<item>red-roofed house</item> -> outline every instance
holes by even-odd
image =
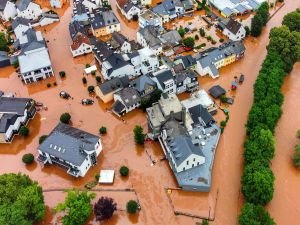
[[[79,33],[74,37],[73,42],[74,43],[70,46],[73,57],[74,57],[90,53],[92,52],[92,46],[89,40],[86,36],[81,33]]]

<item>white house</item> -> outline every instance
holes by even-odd
[[[62,8],[64,3],[64,0],[50,0],[50,3],[51,7],[56,8]]]
[[[162,18],[152,11],[148,9],[141,13],[140,12],[139,19],[139,27],[141,28],[145,28],[147,26],[155,26],[162,27]]]
[[[156,82],[158,89],[167,94],[176,94],[176,85],[174,77],[172,72],[170,71],[172,70],[165,69],[164,70],[160,70],[154,73],[152,79]]]
[[[17,12],[16,7],[14,3],[8,0],[0,0],[0,18],[1,18],[5,21],[9,21],[9,20],[14,18],[17,14]]]
[[[140,96],[138,92],[135,88],[129,87],[121,90],[114,94],[114,103],[112,106],[112,112],[113,112],[118,116],[122,116],[131,111],[139,107],[140,105],[141,100]]]
[[[231,18],[227,19],[223,19],[218,22],[217,27],[218,28],[222,31],[225,36],[227,36],[230,40],[235,41],[239,41],[245,38],[246,36],[246,31],[242,24],[235,20]]]
[[[41,5],[39,5],[35,3],[31,1],[33,0],[17,0],[16,4],[17,10],[17,14],[20,18],[21,17],[32,20],[36,19],[42,14],[42,10],[40,6]]]
[[[43,13],[39,19],[36,23],[31,23],[32,27],[41,26],[45,26],[59,21],[60,20],[58,15],[54,14]]]
[[[131,62],[134,66],[136,72],[134,73],[139,74],[146,74],[154,72],[158,70],[159,66],[159,60],[157,56],[155,55],[154,51],[146,47],[137,51],[137,54],[133,54],[133,55],[131,58]]]
[[[12,28],[14,32],[17,39],[21,38],[25,33],[25,32],[31,28],[30,20],[20,17],[17,17],[13,20],[12,24]]]
[[[38,159],[43,166],[50,165],[57,165],[66,170],[68,174],[69,174],[75,177],[84,177],[88,171],[91,167],[97,165],[97,159],[102,150],[101,140],[99,137],[81,130],[62,123],[59,123],[46,138],[43,143],[39,145],[38,150],[39,154]]]
[[[177,72],[175,76],[176,88],[177,88],[176,93],[179,94],[188,91],[188,92],[192,92],[199,89],[199,84],[197,79],[197,75],[193,71],[189,70],[183,70],[185,71]]]
[[[73,58],[74,57],[86,54],[91,53],[93,49],[93,47],[90,42],[88,38],[84,35],[80,33],[74,37],[72,45],[70,47]]]
[[[116,32],[112,33],[112,41],[111,39],[110,43],[114,49],[118,49],[120,52],[125,53],[130,53],[132,51],[131,44],[127,38],[119,32]]]
[[[140,13],[140,8],[130,0],[116,0],[117,6],[120,10],[122,14],[126,17],[127,20],[131,20],[135,14],[137,17]]]
[[[144,28],[140,28],[138,32],[137,33],[137,41],[141,46],[146,47],[147,47],[153,50],[156,55],[159,55],[163,53],[162,41],[161,40],[159,37],[160,35],[160,29],[157,27],[151,26],[147,26]]]
[[[0,143],[10,143],[16,133],[17,135],[21,126],[27,124],[29,120],[33,118],[36,112],[35,104],[34,100],[28,98],[24,98],[6,97],[1,96],[0,99]]]
[[[142,6],[152,5],[150,4],[152,4],[152,0],[141,0],[140,2]]]
[[[92,13],[93,11],[94,10],[100,7],[95,3],[97,2],[90,0],[83,0],[82,3],[82,5],[87,8],[88,8],[89,12]]]

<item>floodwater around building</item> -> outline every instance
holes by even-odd
[[[23,172],[39,182],[45,190],[59,188],[83,187],[86,183],[94,179],[94,175],[99,173],[100,169],[114,169],[116,173],[115,181],[113,185],[104,186],[100,185],[96,188],[132,188],[136,190],[142,209],[136,217],[130,219],[125,212],[120,212],[110,221],[102,224],[155,224],[162,225],[166,224],[179,225],[194,224],[200,220],[174,215],[172,203],[176,211],[187,212],[207,217],[209,213],[214,220],[213,225],[231,225],[236,224],[236,219],[242,204],[242,197],[240,191],[240,179],[242,172],[242,156],[246,122],[252,99],[254,82],[266,53],[266,46],[268,42],[268,33],[271,27],[279,26],[284,15],[300,6],[298,1],[286,0],[286,4],[271,20],[260,38],[256,39],[250,38],[245,41],[246,51],[245,57],[240,61],[221,69],[219,78],[215,80],[208,77],[199,78],[200,86],[207,90],[213,85],[219,84],[229,91],[231,82],[236,75],[245,74],[245,82],[231,95],[235,95],[235,102],[230,108],[230,119],[220,140],[213,168],[212,188],[210,193],[185,193],[177,190],[167,194],[166,187],[176,187],[176,183],[167,161],[161,161],[163,153],[158,143],[146,143],[144,148],[135,145],[132,136],[132,130],[136,124],[141,124],[146,130],[146,115],[138,110],[130,113],[124,118],[125,122],[116,117],[106,110],[111,105],[100,102],[91,106],[82,106],[80,102],[82,98],[88,97],[87,86],[82,84],[83,70],[86,63],[95,64],[93,57],[89,55],[73,59],[69,47],[71,43],[68,26],[71,16],[71,7],[65,11],[59,23],[53,24],[42,30],[47,41],[55,74],[55,78],[26,86],[20,81],[13,68],[8,67],[0,70],[0,90],[7,92],[13,92],[18,97],[31,97],[47,106],[49,110],[41,110],[29,124],[31,135],[27,138],[16,136],[12,144],[0,144],[1,164],[0,173],[13,172]],[[102,137],[103,151],[99,157],[99,163],[88,172],[86,177],[77,179],[69,176],[66,172],[54,166],[43,168],[37,163],[28,167],[23,164],[21,160],[23,154],[30,152],[37,156],[38,137],[47,134],[54,128],[63,112],[69,112],[72,116],[72,122],[74,126],[97,135],[101,126],[107,126],[108,133]],[[286,99],[283,107],[287,114],[283,114],[276,131],[277,147],[277,157],[272,161],[276,178],[275,195],[273,200],[270,204],[270,212],[280,224],[284,224],[287,220],[289,225],[297,225],[297,213],[295,205],[300,205],[296,201],[297,188],[299,183],[297,171],[291,166],[289,158],[295,143],[295,132],[298,128],[296,121],[288,120],[289,116],[297,117],[296,111],[300,101],[294,99],[299,95],[298,88],[300,80],[296,75],[299,71],[299,63],[288,79],[283,89],[286,95]],[[40,224],[55,224],[56,217],[51,215],[51,208],[64,198],[61,192],[46,192],[45,197],[46,203],[49,208],[46,220]],[[126,201],[134,197],[130,195],[104,192],[97,195],[113,196],[118,204],[123,208]],[[118,172],[121,165],[127,165],[130,169],[130,176],[126,179],[122,179]],[[63,90],[69,92],[74,99],[66,100],[59,98],[59,92]],[[91,75],[87,77],[88,85],[96,85],[95,78]],[[59,71],[65,71],[67,75],[63,81],[58,75]],[[220,110],[215,118],[220,122],[224,117]],[[47,83],[54,83],[58,85],[47,88]],[[92,217],[88,224],[95,224]],[[157,161],[155,165],[151,164],[153,160]],[[289,217],[291,213],[296,213],[293,217]],[[300,121],[299,115],[295,120]],[[293,142],[287,145],[287,141]]]

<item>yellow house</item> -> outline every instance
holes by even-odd
[[[95,37],[99,37],[108,35],[114,32],[119,32],[120,30],[120,22],[112,11],[106,11],[100,12],[100,11],[96,13],[94,18],[91,20],[91,24],[92,32]]]
[[[129,78],[126,76],[119,78],[119,77],[111,79],[112,80],[106,81],[98,86],[95,87],[95,92],[98,97],[105,103],[107,103],[114,100],[113,95],[124,88],[129,86]]]

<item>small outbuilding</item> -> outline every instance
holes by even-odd
[[[101,184],[112,184],[114,181],[114,177],[115,173],[114,170],[101,170],[100,173],[99,181],[97,181]]]
[[[226,94],[226,90],[219,85],[214,85],[216,86],[211,87],[208,91],[211,96],[217,99],[218,98],[223,95]]]

